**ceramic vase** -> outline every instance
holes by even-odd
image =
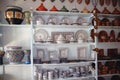
[[[6,20],[9,24],[21,24],[23,21],[24,16],[22,10],[22,8],[17,6],[8,6],[6,9],[5,13],[3,14],[6,16],[4,16]]]
[[[24,56],[24,50],[23,52],[22,47],[14,46],[8,46],[6,52],[6,56],[10,64],[16,64],[21,63],[22,60]]]
[[[27,24],[31,24],[30,23],[31,14],[30,11],[25,11],[24,14],[25,23]]]
[[[30,59],[30,55],[31,51],[29,50],[25,50],[24,53],[25,53],[24,58],[25,56],[25,62],[23,63],[27,64],[30,64],[31,63]]]

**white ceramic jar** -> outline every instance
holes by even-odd
[[[23,52],[22,47],[18,46],[8,46],[6,52],[6,56],[10,64],[16,64],[21,63],[22,60],[24,56],[24,50]]]

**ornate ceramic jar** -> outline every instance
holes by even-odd
[[[22,13],[22,8],[17,6],[8,6],[4,14],[5,16],[5,18],[9,24],[21,24],[23,20],[24,16],[23,11]]]
[[[10,64],[17,64],[21,62],[24,56],[24,50],[23,52],[22,47],[16,46],[8,46],[6,52],[6,56]]]

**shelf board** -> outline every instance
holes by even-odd
[[[19,25],[15,24],[0,24],[0,27],[8,27],[12,28],[10,27],[19,28],[30,28],[31,26],[32,25],[24,24],[17,24]]]
[[[120,29],[120,26],[99,26],[98,29]]]
[[[71,46],[69,45],[74,46],[79,46],[83,47],[91,45],[95,45],[95,43],[91,42],[78,43],[77,42],[75,43],[60,43],[62,44],[56,43],[43,43],[37,42],[32,45],[39,46],[60,46],[62,45],[67,46]]]
[[[98,77],[105,77],[109,76],[120,75],[120,74],[105,74],[103,75],[98,75]]]
[[[102,48],[106,49],[111,48],[120,48],[120,42],[98,42],[97,45],[98,48]]]
[[[84,79],[95,78],[95,76],[90,75],[88,76],[82,77],[84,76],[80,77],[74,77],[68,78],[64,78],[52,79],[53,80],[80,80]]]
[[[31,67],[31,64],[5,64],[2,66],[14,66],[18,67],[25,66]]]
[[[35,11],[34,10],[33,15],[56,15],[69,16],[77,16],[88,17],[92,17],[93,15],[93,13],[83,13],[77,12],[79,13],[67,12],[58,12],[46,11]]]
[[[85,61],[77,62],[65,63],[60,63],[56,64],[58,63],[45,64],[33,64],[36,66],[74,66],[83,64],[86,65],[84,64],[94,63],[96,61],[94,60],[89,60]]]
[[[35,28],[82,28],[89,29],[90,27],[90,29],[94,27],[91,25],[86,26],[78,25],[48,25],[44,24],[46,25],[34,25]]]
[[[98,60],[98,62],[107,62],[110,61],[108,62],[113,61],[120,61],[120,59],[113,59],[111,60]]]
[[[120,17],[120,15],[118,14],[98,14],[98,17],[106,17],[113,18]]]

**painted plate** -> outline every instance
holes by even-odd
[[[88,39],[88,33],[84,30],[79,30],[75,33],[75,37],[77,41],[80,37],[85,41],[89,40]]]
[[[37,29],[39,30],[36,30],[34,34],[34,38],[35,42],[44,41],[46,41],[48,37],[48,32],[46,30],[42,29]]]

